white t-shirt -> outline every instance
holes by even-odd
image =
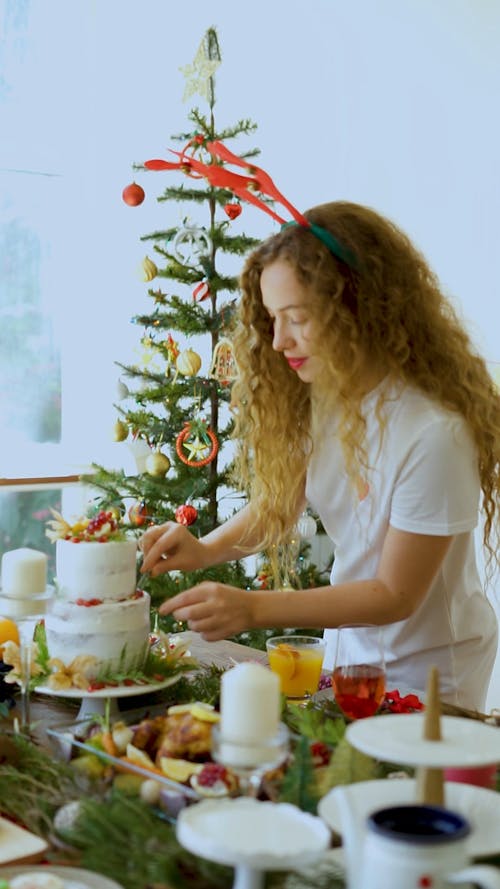
[[[410,533],[455,536],[440,569],[423,602],[409,618],[383,627],[388,689],[425,691],[429,666],[439,668],[441,699],[466,707],[482,709],[497,649],[498,630],[495,614],[482,589],[476,564],[473,530],[478,521],[480,490],[476,450],[464,421],[458,414],[445,410],[418,389],[384,381],[364,399],[362,409],[367,421],[366,443],[370,472],[355,492],[347,477],[341,447],[335,435],[335,421],[325,422],[319,443],[315,444],[307,476],[306,495],[311,506],[316,510],[334,546],[334,562],[331,574],[331,584],[374,578],[388,525]],[[352,643],[359,648],[360,663],[370,663],[370,631],[357,631]],[[335,654],[336,630],[326,629],[325,668],[332,669]],[[380,442],[380,426],[374,411],[381,390],[387,399],[382,410],[386,425]]]

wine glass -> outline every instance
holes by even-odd
[[[34,636],[34,632],[39,618],[38,616],[29,616],[16,619],[19,633],[20,645],[20,657],[21,667],[20,680],[21,702],[21,729],[28,731],[31,723],[30,706],[30,686],[32,659],[32,648]]]
[[[16,622],[19,634],[20,673],[19,682],[21,697],[21,730],[29,731],[31,721],[30,714],[30,685],[32,662],[32,649],[34,638],[34,631],[39,620],[44,617],[49,602],[53,595],[55,589],[48,585],[43,593],[24,598],[4,595],[0,595],[0,613]]]
[[[332,679],[332,689],[336,703],[348,718],[355,719],[373,716],[378,710],[384,699],[386,686],[385,662],[381,627],[369,624],[353,624],[338,627],[337,632],[336,654]]]
[[[263,775],[268,771],[278,767],[287,758],[289,747],[289,732],[287,726],[283,723],[279,723],[278,728],[274,735],[255,740],[234,739],[226,737],[222,734],[220,725],[212,725],[212,737],[211,755],[213,760],[225,766],[238,776],[239,784],[242,795],[256,797],[260,787]]]

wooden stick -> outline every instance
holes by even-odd
[[[431,667],[428,674],[426,696],[426,704],[424,714],[424,721],[423,740],[439,742],[442,738],[440,723],[441,711],[439,697],[439,673],[436,667]],[[435,768],[419,767],[416,771],[416,801],[422,804],[433,805],[444,805],[444,785],[442,768]]]

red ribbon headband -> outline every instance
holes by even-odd
[[[171,162],[160,159],[147,160],[144,164],[146,169],[158,171],[163,170],[180,170],[192,178],[205,178],[211,186],[228,190],[242,200],[252,204],[265,212],[280,224],[297,224],[309,230],[319,238],[335,256],[350,266],[356,268],[357,264],[355,255],[340,243],[329,231],[312,223],[292,205],[278,189],[271,178],[265,171],[233,153],[220,141],[207,142],[204,146],[214,159],[247,170],[245,175],[231,171],[220,163],[206,164],[194,157],[194,152],[204,143],[203,136],[195,136],[186,145],[182,151],[169,150],[180,159],[176,162]],[[257,193],[261,194],[286,208],[293,218],[293,222],[288,222],[274,211]],[[188,154],[190,147],[193,151]]]

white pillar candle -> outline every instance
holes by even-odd
[[[5,597],[24,599],[45,593],[47,583],[47,557],[45,553],[28,548],[21,548],[4,553],[2,557],[1,569],[2,583],[2,592]]]
[[[225,741],[258,743],[275,735],[278,729],[280,716],[280,685],[278,676],[262,664],[250,662],[243,662],[226,671],[221,677],[220,720],[220,735]]]

